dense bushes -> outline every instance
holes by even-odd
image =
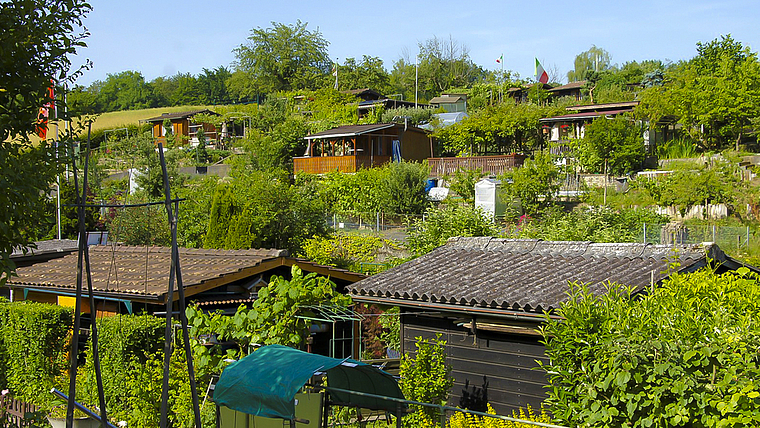
[[[0,390],[8,388],[14,397],[39,404],[41,399],[50,395],[49,391],[55,384],[53,379],[65,372],[68,362],[66,355],[68,339],[72,323],[72,310],[63,307],[32,302],[12,303],[0,298]]]
[[[408,238],[408,248],[413,252],[419,255],[425,254],[440,246],[445,244],[448,238],[459,236],[463,237],[480,236],[494,236],[498,233],[498,229],[484,214],[481,209],[468,205],[462,205],[453,203],[442,205],[436,208],[431,208],[426,211],[425,220],[418,219],[411,226]]]
[[[737,272],[718,275],[709,269],[687,274],[676,274],[646,295],[634,299],[630,289],[610,285],[608,293],[600,298],[593,297],[582,285],[573,285],[569,301],[557,312],[564,320],[548,319],[543,332],[551,364],[544,367],[550,376],[549,403],[553,416],[568,426],[681,426],[700,427],[757,425],[760,421],[760,358],[757,353],[760,342],[760,277],[741,267]]]

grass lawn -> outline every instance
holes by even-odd
[[[213,110],[213,106],[175,106],[173,107],[164,107],[136,110],[130,110],[104,113],[97,116],[92,126],[93,131],[101,129],[115,129],[124,127],[130,124],[137,124],[139,121],[158,116],[164,113],[170,113],[197,110],[208,108]],[[50,125],[47,138],[52,139],[55,132],[55,125]],[[31,141],[35,144],[39,143],[40,139],[35,135],[31,135]],[[61,135],[63,130],[63,125],[61,122],[60,127]]]

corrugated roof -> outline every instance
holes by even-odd
[[[432,98],[429,102],[429,104],[450,104],[455,103],[466,100],[466,97],[462,96],[456,96],[452,95],[450,96],[441,96]]]
[[[168,119],[170,120],[175,119],[180,119],[190,117],[202,113],[207,113],[217,115],[217,113],[207,109],[201,109],[199,110],[195,110],[183,112],[169,113],[164,113],[160,116],[155,117],[143,120],[146,122],[155,122],[162,121]]]
[[[580,120],[599,117],[601,116],[616,115],[624,113],[630,113],[633,109],[616,109],[618,110],[595,111],[589,111],[545,118],[540,119],[540,121],[545,122],[550,122],[566,120]]]
[[[378,131],[395,127],[398,124],[390,123],[380,123],[382,124],[349,125],[337,127],[329,130],[320,132],[306,136],[306,140],[315,139],[330,138],[347,137],[360,135]]]
[[[148,300],[161,300],[167,292],[171,257],[171,248],[163,247],[145,247],[98,245],[89,247],[89,254],[93,285],[96,295],[112,295],[131,296]],[[266,249],[230,250],[188,249],[180,248],[180,264],[185,289],[213,282],[217,286],[234,281],[247,274],[251,274],[265,262],[287,256],[287,250]],[[78,251],[64,257],[17,269],[17,276],[9,279],[8,285],[16,287],[25,287],[70,292],[76,289],[76,279]],[[204,291],[199,287],[197,292]],[[252,271],[244,273],[244,269]]]
[[[69,253],[78,249],[78,243],[76,240],[64,239],[59,240],[48,240],[35,242],[37,248],[29,248],[26,254],[24,254],[23,249],[19,248],[14,249],[10,257],[14,258],[26,256],[39,255],[55,253]]]
[[[577,89],[582,88],[586,82],[587,81],[583,80],[581,81],[577,81],[573,82],[550,89],[547,91],[553,92],[567,90]]]
[[[675,246],[628,243],[557,242],[536,240],[517,240],[480,237],[476,238],[453,238],[445,245],[421,257],[353,284],[346,289],[357,300],[381,300],[401,304],[408,302],[423,306],[427,304],[447,307],[461,311],[469,307],[492,308],[510,311],[539,312],[556,308],[567,299],[568,282],[577,281],[590,284],[589,289],[597,295],[605,292],[605,283],[609,281],[641,289],[649,284],[652,279],[657,282],[663,279],[670,263],[678,260],[682,270],[705,264],[707,250],[718,257],[722,255],[717,246],[683,245]]]

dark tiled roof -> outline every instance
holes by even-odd
[[[146,122],[155,122],[162,121],[168,119],[170,120],[175,119],[181,119],[190,117],[201,113],[205,113],[217,115],[217,113],[207,109],[201,109],[199,110],[195,110],[183,112],[169,113],[164,113],[160,116],[155,117],[143,120]]]
[[[161,300],[167,291],[172,249],[164,247],[98,246],[89,246],[90,262],[94,289],[97,295],[116,295],[154,300]],[[260,270],[262,263],[286,256],[287,251],[272,249],[223,250],[189,249],[181,248],[180,253],[180,264],[185,288],[197,286],[200,292],[205,284],[210,288],[230,282]],[[76,288],[76,279],[78,251],[64,257],[17,269],[17,277],[12,277],[7,283],[11,286],[70,292]]]
[[[358,299],[392,301],[396,303],[412,302],[416,305],[434,304],[438,307],[449,305],[453,309],[463,310],[467,307],[495,308],[510,311],[540,312],[556,308],[567,299],[568,281],[577,281],[589,284],[590,291],[598,295],[605,292],[605,283],[609,281],[632,286],[639,289],[663,279],[670,263],[677,260],[682,270],[704,264],[706,251],[722,255],[716,246],[683,245],[674,247],[648,244],[613,244],[582,242],[557,242],[534,240],[516,240],[482,237],[478,238],[453,238],[445,245],[421,257],[351,285],[347,289],[350,295]]]
[[[540,119],[540,121],[545,122],[566,121],[577,120],[582,120],[604,116],[612,116],[625,113],[630,113],[633,109],[620,109],[616,110],[596,111],[589,111],[570,114],[545,118]]]
[[[350,137],[376,132],[388,129],[395,128],[403,129],[403,124],[389,123],[381,123],[377,124],[347,125],[338,127],[306,136],[305,139],[309,140],[314,139]],[[413,126],[408,126],[406,131],[412,131],[425,132],[424,130]]]
[[[467,100],[465,96],[454,95],[445,96],[435,97],[430,100],[428,104],[449,104]]]
[[[549,89],[550,92],[554,92],[559,91],[577,89],[582,88],[586,82],[587,81],[584,80],[580,81],[570,82],[570,83]]]

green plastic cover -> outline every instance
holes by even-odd
[[[326,372],[328,389],[333,402],[345,405],[387,411],[396,414],[405,410],[406,406],[393,401],[330,390],[329,387],[401,399],[405,399],[395,379],[387,373],[373,366],[349,359],[343,360],[308,353],[280,345],[269,345],[261,348],[224,369],[214,391],[214,401],[229,408],[252,415],[292,420],[295,416],[295,395],[313,375]]]

